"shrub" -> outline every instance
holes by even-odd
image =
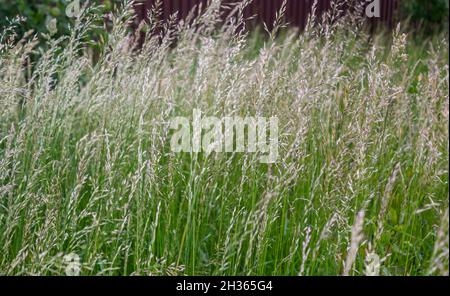
[[[428,30],[433,29],[441,29],[448,26],[449,8],[449,0],[407,0],[402,2],[403,11],[403,16],[410,18],[412,22],[416,25],[418,24]]]

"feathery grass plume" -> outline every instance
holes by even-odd
[[[351,239],[344,267],[343,276],[349,276],[356,258],[358,251],[361,242],[364,237],[363,231],[364,223],[365,211],[361,209],[356,216],[355,221],[352,227],[351,232]]]
[[[135,26],[145,34],[130,32],[130,22],[134,21],[132,1],[110,16],[111,29],[99,43],[101,49],[95,63],[89,53],[88,32],[96,28],[95,6],[85,8],[66,37],[47,36],[44,47],[37,47],[38,36],[30,32],[22,38],[15,35],[15,25],[0,30],[0,240],[0,273],[8,275],[65,275],[68,254],[77,254],[80,263],[69,270],[85,275],[323,275],[355,274],[404,275],[444,274],[448,264],[448,36],[440,35],[418,43],[403,27],[391,34],[368,34],[359,5],[353,14],[343,13],[343,6],[363,1],[336,1],[327,15],[319,18],[313,12],[303,32],[285,27],[286,1],[277,15],[273,31],[247,31],[244,9],[252,0],[231,4],[216,0],[192,12],[180,23],[175,13],[166,22],[159,19],[160,7],[149,10],[148,21]],[[277,117],[279,122],[279,159],[271,165],[261,164],[257,154],[235,152],[225,153],[176,153],[170,149],[171,119],[181,116],[192,120],[193,109],[201,109],[203,116],[230,117]],[[222,10],[226,8],[230,12],[224,20]],[[377,263],[375,254],[383,257]]]
[[[429,270],[429,275],[434,275],[449,276],[449,213],[448,208],[444,212],[441,219],[441,223],[437,231],[436,241],[434,247],[433,254],[431,258],[431,262]]]

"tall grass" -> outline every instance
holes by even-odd
[[[91,28],[92,16],[83,15],[69,37],[47,40],[47,48],[31,68],[22,66],[36,48],[32,34],[18,42],[11,38],[13,29],[3,29],[0,62],[0,274],[64,274],[64,256],[73,252],[80,256],[82,275],[365,275],[415,275],[448,274],[448,148],[449,98],[448,39],[445,35],[421,45],[411,43],[399,27],[389,39],[384,34],[369,36],[358,18],[349,16],[335,19],[339,6],[318,25],[313,17],[303,34],[288,30],[280,36],[281,20],[275,26],[275,31],[263,41],[244,30],[239,10],[220,27],[219,2],[213,1],[205,13],[191,22],[163,24],[155,21],[145,25],[148,37],[140,50],[133,49],[133,37],[127,30],[129,7],[113,18],[113,28],[96,64],[86,55],[84,36]],[[280,124],[280,158],[274,165],[260,164],[258,155],[241,153],[192,154],[171,152],[169,120],[177,116],[191,116],[194,107],[209,116],[278,116]]]

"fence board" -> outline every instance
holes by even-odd
[[[276,13],[284,0],[253,0],[253,3],[247,7],[244,14],[246,17],[255,15],[258,22],[267,24],[269,29],[274,22]],[[293,26],[304,28],[312,7],[314,0],[287,0],[286,21]],[[163,19],[167,19],[172,14],[178,11],[179,15],[179,19],[185,18],[193,7],[201,3],[205,4],[208,0],[162,0]],[[380,0],[381,8],[381,17],[378,19],[372,19],[370,23],[385,23],[391,28],[395,22],[395,16],[399,0]],[[146,16],[146,12],[157,0],[141,0],[143,5],[136,5],[135,8],[139,20],[143,20]],[[330,9],[332,0],[317,0],[317,14],[320,15],[325,11]],[[359,1],[366,2],[366,0],[356,0]],[[231,2],[240,2],[235,0]]]

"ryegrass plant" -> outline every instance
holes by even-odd
[[[36,50],[32,34],[15,43],[11,28],[2,30],[0,39],[0,275],[64,274],[64,255],[74,253],[80,256],[82,275],[298,275],[415,275],[448,274],[448,144],[449,100],[448,38],[439,36],[419,46],[398,28],[387,39],[386,34],[368,35],[359,19],[350,16],[334,19],[332,12],[318,25],[313,18],[303,33],[287,30],[280,34],[281,23],[275,25],[275,31],[265,40],[245,32],[239,8],[221,27],[217,1],[213,1],[203,15],[191,21],[146,24],[147,37],[141,49],[133,48],[133,37],[127,30],[128,12],[113,16],[113,27],[98,60],[94,64],[86,53],[83,36],[90,30],[92,20],[87,13],[79,19],[70,36],[57,39],[48,38],[47,48],[30,68],[23,65]],[[171,152],[169,121],[176,116],[191,116],[193,108],[201,109],[207,116],[278,116],[280,124],[280,157],[276,164],[261,164],[257,155],[242,153],[189,154]]]

